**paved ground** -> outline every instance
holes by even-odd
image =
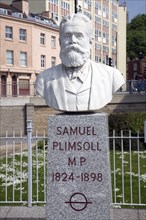
[[[30,208],[28,207],[24,207],[18,206],[12,207],[5,206],[1,206],[0,209],[0,220],[4,219],[11,220],[33,220],[45,220],[45,206],[34,206]],[[138,209],[122,209],[118,208],[120,209],[111,209],[111,220],[146,220],[146,210]],[[58,219],[53,219],[56,220]],[[70,220],[72,220],[71,218]]]

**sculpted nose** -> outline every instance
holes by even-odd
[[[76,42],[76,38],[73,34],[71,37],[71,41],[70,39],[71,43],[76,43],[77,41]]]

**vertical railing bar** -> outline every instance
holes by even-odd
[[[123,199],[123,204],[125,199],[123,198],[125,197],[124,192],[124,158],[123,145],[123,130],[121,130],[121,143],[122,157],[122,191]]]
[[[20,141],[21,139],[20,146],[20,200],[22,203],[22,139],[23,141],[22,136],[22,130],[20,133]]]
[[[115,130],[113,130],[113,153],[114,167],[114,200],[116,204],[116,168],[115,155]]]
[[[45,135],[45,130],[44,132],[44,136],[43,134],[44,141],[43,146],[44,144],[44,152],[43,156],[44,160],[43,162],[44,166],[44,199],[46,202],[46,158],[45,145],[45,140],[46,136]]]
[[[27,120],[27,131],[28,147],[28,207],[31,207],[32,205],[32,120]]]
[[[137,142],[138,156],[138,190],[139,200],[139,204],[141,204],[141,191],[140,186],[141,188],[140,183],[140,159],[139,152],[140,154],[140,150],[139,146],[140,148],[139,143],[139,130],[137,133]]]
[[[36,154],[37,150],[37,147],[38,143],[37,138],[37,134],[35,130],[35,138],[34,136],[35,144],[35,149],[34,160],[34,164],[33,162],[34,166],[33,168],[34,168],[35,177],[34,175],[34,180],[32,181],[36,184],[35,188],[36,186],[36,191],[34,191],[34,199],[36,196],[36,200],[35,203],[37,200],[37,182],[36,178],[37,168],[36,156],[37,152]]]
[[[146,121],[144,121],[144,143],[146,143]],[[145,84],[145,89],[146,87],[146,82]]]
[[[7,203],[7,197],[8,191],[7,186],[7,182],[8,172],[7,174],[8,166],[8,138],[7,140],[8,136],[8,132],[6,130],[6,179],[5,181],[6,185],[5,183],[6,188],[5,189],[5,200]]]
[[[36,194],[37,192],[37,203],[38,201],[38,141],[37,130],[36,132],[36,185],[37,183],[36,188],[36,192],[37,190]]]
[[[15,131],[13,131],[13,144],[12,145],[13,151],[12,156],[13,154],[13,203],[15,200],[15,189],[14,191],[15,185]]]
[[[133,198],[132,189],[133,191],[132,186],[132,158],[131,145],[131,130],[129,130],[129,146],[130,160],[130,200],[132,205],[133,201]]]

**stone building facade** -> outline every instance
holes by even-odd
[[[34,87],[34,83],[38,74],[45,69],[52,66],[60,63],[59,52],[59,42],[58,25],[51,19],[36,15],[29,12],[29,5],[28,1],[24,0],[20,1],[14,0],[10,6],[4,3],[0,3],[0,56],[0,96],[19,96],[28,95],[32,96],[35,95]]]

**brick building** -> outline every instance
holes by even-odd
[[[135,80],[138,75],[142,75],[145,80],[146,78],[146,56],[142,57],[141,59],[137,58],[133,60],[128,60],[127,63],[127,80]]]
[[[37,75],[43,70],[56,64],[60,63],[59,52],[59,41],[58,26],[54,20],[35,14],[29,13],[29,5],[28,0],[14,0],[11,5],[0,3],[0,84],[1,86],[0,91],[0,95],[5,96],[30,95],[34,95],[34,85],[33,85]]]

